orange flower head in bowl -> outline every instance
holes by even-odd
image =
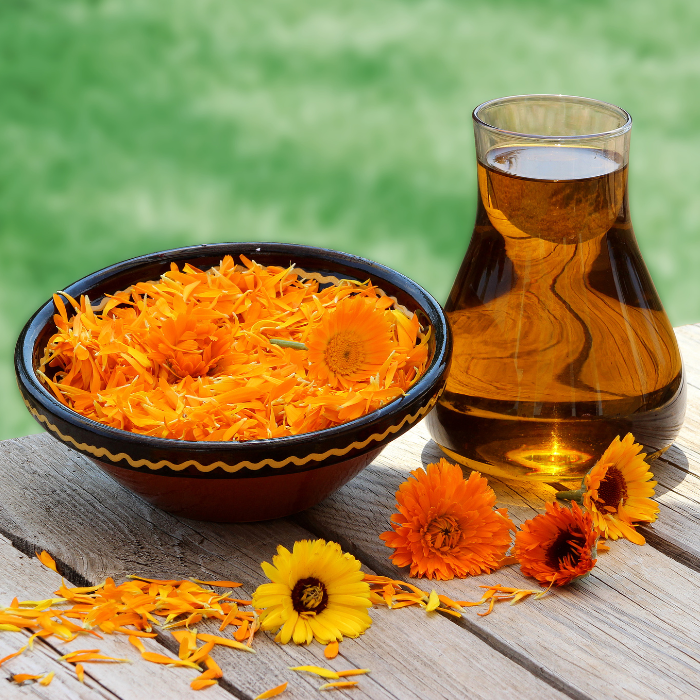
[[[546,512],[524,523],[517,534],[513,554],[519,560],[523,574],[534,577],[542,585],[553,585],[562,586],[590,572],[596,563],[596,543],[599,535],[593,526],[591,515],[580,508],[577,503],[572,503],[571,509],[555,503],[546,503]]]
[[[340,300],[335,309],[325,314],[321,323],[307,341],[311,377],[332,386],[349,386],[354,382],[365,381],[378,372],[392,352],[391,329],[383,314],[376,312],[374,301],[355,296]]]
[[[395,551],[391,558],[396,566],[410,566],[410,575],[445,580],[488,572],[498,569],[511,542],[510,530],[515,530],[504,509],[494,510],[496,498],[486,479],[474,471],[466,480],[460,467],[450,464],[443,458],[440,462],[412,472],[396,493],[398,512],[392,516],[392,530],[381,534],[380,538]]]

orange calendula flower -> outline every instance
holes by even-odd
[[[598,534],[593,526],[591,514],[582,510],[577,503],[572,503],[571,510],[556,503],[547,503],[545,513],[525,522],[516,536],[514,554],[520,562],[523,574],[534,577],[542,586],[553,585],[562,586],[590,572],[597,562],[595,546]]]
[[[334,386],[343,385],[343,381],[350,382],[365,380],[378,372],[389,357],[393,349],[390,339],[390,328],[383,314],[378,314],[373,301],[360,297],[346,297],[330,312],[325,315],[323,320],[307,341],[308,357],[311,367],[310,376]]]
[[[445,580],[497,570],[511,542],[509,531],[515,529],[505,509],[494,510],[496,498],[486,479],[477,472],[472,472],[468,479],[464,478],[461,468],[441,459],[439,463],[412,472],[408,480],[402,484],[396,494],[398,513],[392,516],[392,530],[381,534],[380,538],[395,551],[391,558],[397,566],[410,566],[410,575]]]

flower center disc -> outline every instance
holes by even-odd
[[[608,468],[605,478],[601,482],[598,489],[598,500],[603,502],[605,506],[617,510],[622,500],[627,497],[627,488],[625,479],[620,470],[615,465]]]
[[[291,597],[294,609],[299,613],[308,612],[320,613],[326,608],[328,600],[328,594],[325,586],[321,581],[313,577],[309,577],[298,581],[294,587]]]
[[[579,561],[586,543],[586,537],[581,533],[562,530],[547,550],[546,558],[546,562],[549,567],[558,571],[563,565],[575,566]]]
[[[333,373],[341,375],[349,375],[361,368],[365,360],[366,354],[362,341],[355,333],[345,331],[337,333],[329,339],[325,351],[325,360],[328,367]]]
[[[462,536],[462,532],[456,519],[451,516],[441,516],[432,520],[428,526],[425,535],[425,540],[429,547],[435,550],[448,549],[452,549],[458,545]]]

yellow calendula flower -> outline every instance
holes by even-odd
[[[652,481],[653,475],[641,452],[642,446],[635,443],[633,434],[629,433],[622,439],[616,437],[595,465],[584,478],[581,488],[573,492],[559,492],[558,498],[578,500],[592,516],[594,526],[604,538],[612,540],[623,538],[640,545],[645,544],[645,539],[635,528],[636,524],[655,522],[660,508],[652,499],[657,481]]]
[[[634,529],[634,524],[640,522],[655,522],[660,508],[652,499],[657,481],[651,481],[653,475],[644,459],[646,455],[640,453],[642,447],[634,442],[634,436],[629,432],[622,441],[617,436],[584,480],[583,505],[592,514],[594,524],[604,537],[615,540],[622,537],[642,546],[645,542],[645,538]]]
[[[323,644],[342,640],[343,636],[358,637],[373,623],[366,609],[371,608],[369,584],[363,580],[360,562],[353,556],[343,552],[338,544],[321,540],[295,542],[292,552],[280,545],[272,563],[263,562],[261,566],[271,582],[259,585],[253,596],[253,607],[262,610],[260,627],[264,630],[280,630],[276,640],[282,643],[308,644],[314,639]]]

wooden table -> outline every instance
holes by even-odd
[[[518,698],[700,698],[700,325],[677,329],[689,381],[688,413],[678,441],[654,466],[660,515],[653,527],[643,528],[647,547],[617,541],[588,578],[544,598],[511,606],[501,603],[488,618],[476,616],[480,608],[470,608],[460,620],[415,608],[371,610],[373,625],[361,638],[342,642],[340,656],[329,663],[315,642],[309,648],[275,644],[268,635],[256,636],[257,655],[217,647],[214,655],[226,674],[219,685],[199,692],[211,700],[251,697],[289,680],[283,700],[319,697],[320,679],[288,670],[289,665],[317,664],[337,668],[371,668],[355,690],[332,692],[359,699]],[[44,434],[0,442],[0,604],[7,605],[13,597],[48,598],[61,581],[31,555],[44,548],[56,558],[61,572],[75,585],[94,585],[110,575],[120,583],[126,575],[238,580],[248,596],[265,579],[259,562],[271,559],[278,544],[290,547],[296,539],[322,537],[336,541],[362,561],[367,571],[406,579],[406,571],[394,567],[378,534],[387,529],[397,488],[411,470],[441,457],[421,424],[390,445],[369,468],[322,504],[293,518],[256,524],[226,525],[190,521],[156,510],[100,472],[86,459]],[[197,695],[188,685],[197,672],[145,663],[124,637],[114,635],[96,643],[105,654],[134,659],[133,665],[86,664],[85,685],[77,682],[73,666],[56,660],[69,649],[86,647],[84,638],[69,645],[50,639],[0,667],[0,698],[109,699],[176,700]],[[554,488],[490,479],[499,501],[518,523],[534,516],[553,496]],[[481,583],[533,587],[514,566],[491,575],[442,583],[415,582],[459,600],[478,600]],[[15,673],[36,673],[56,671],[52,685],[19,687],[8,680]],[[0,632],[0,659],[23,645],[22,633]],[[171,636],[146,641],[152,650],[176,656]]]

